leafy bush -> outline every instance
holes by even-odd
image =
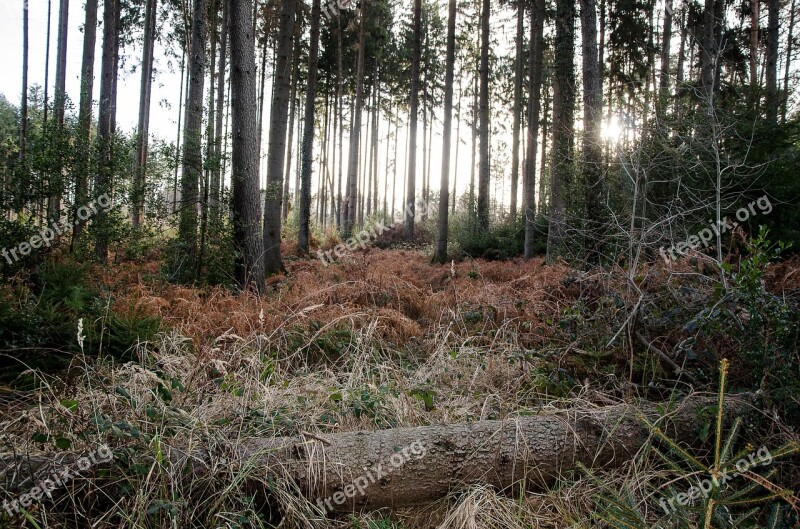
[[[20,373],[30,367],[52,372],[66,367],[75,354],[107,355],[124,360],[132,359],[133,348],[138,342],[150,340],[162,327],[160,320],[135,313],[119,314],[112,309],[112,300],[93,282],[89,265],[66,260],[58,263],[50,261],[43,263],[26,278],[19,277],[11,286],[7,286],[0,297],[0,348],[6,352],[0,359],[0,380],[7,382],[15,381]],[[23,379],[16,382],[23,385],[29,380]]]

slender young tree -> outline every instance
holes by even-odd
[[[85,8],[84,38],[81,74],[81,89],[79,107],[79,125],[78,154],[76,166],[76,172],[75,197],[73,211],[73,232],[71,244],[71,251],[81,237],[84,226],[84,222],[78,217],[78,208],[86,205],[88,195],[91,153],[92,98],[94,82],[94,69],[96,38],[98,18],[98,0],[87,0]]]
[[[536,164],[538,144],[541,98],[541,91],[544,45],[544,36],[545,0],[536,0],[531,7],[529,58],[529,105],[527,149],[525,169],[525,182],[524,186],[525,202],[525,226],[524,255],[527,260],[534,256],[536,208]]]
[[[95,183],[94,193],[96,198],[105,195],[111,197],[113,181],[113,140],[115,116],[114,86],[117,75],[116,62],[119,43],[119,31],[118,22],[121,9],[120,0],[105,0],[103,16],[103,37],[101,67],[101,79],[97,134],[97,139],[99,156],[98,171]],[[99,262],[106,262],[108,258],[109,244],[107,214],[101,210],[97,215],[94,222],[97,226],[95,233],[95,256]]]
[[[66,94],[66,78],[68,35],[69,0],[61,0],[60,4],[56,72],[54,107],[54,115],[56,123],[59,129],[63,129],[65,116]],[[56,222],[60,216],[62,193],[62,175],[54,175],[50,183],[47,208],[49,222]]]
[[[659,108],[663,110],[669,97],[670,85],[669,81],[670,77],[670,67],[672,27],[673,23],[673,0],[665,0],[665,6],[663,28],[661,48],[661,65],[659,88]]]
[[[321,4],[320,0],[313,0],[311,13],[310,44],[308,63],[308,73],[305,106],[304,128],[301,161],[302,165],[301,174],[300,223],[298,237],[298,253],[305,254],[309,253],[311,193],[311,177],[313,161],[313,148],[315,124],[315,103],[317,87],[318,61],[320,30],[320,18]],[[324,183],[322,183],[323,173],[320,171],[320,180],[324,189]]]
[[[523,1],[517,0],[517,24],[515,62],[515,69],[513,115],[512,150],[511,185],[510,212],[510,218],[515,221],[517,210],[517,197],[519,184],[520,154],[520,135],[522,112],[522,99],[524,51],[524,25],[525,5]]]
[[[782,123],[785,124],[787,119],[789,96],[789,84],[792,62],[792,57],[794,41],[794,34],[796,11],[796,0],[792,0],[790,7],[790,19],[787,40],[787,46],[785,64],[782,104]]]
[[[198,251],[198,222],[199,184],[203,173],[202,128],[204,97],[204,85],[206,69],[206,19],[208,10],[206,0],[194,0],[190,43],[188,92],[184,128],[181,186],[181,206],[179,226],[179,238],[189,259],[187,268],[183,275],[186,280],[193,279]]]
[[[157,6],[156,0],[147,0],[146,4],[141,78],[138,123],[136,139],[137,143],[133,167],[132,218],[132,226],[137,229],[144,221],[145,188],[148,153],[150,110],[156,30]]]
[[[286,166],[284,180],[282,212],[284,221],[288,218],[290,207],[290,184],[292,172],[292,168],[294,141],[294,135],[296,116],[297,98],[301,42],[299,38],[296,38],[293,48],[292,57],[291,92],[289,98],[290,103],[289,112],[288,139],[286,142]],[[299,189],[295,189],[295,193],[299,194]]]
[[[216,220],[219,214],[219,207],[222,178],[222,155],[224,108],[225,103],[226,63],[228,52],[228,34],[229,2],[222,0],[222,23],[220,41],[220,49],[218,63],[216,95],[214,154],[211,174],[209,204],[212,219]]]
[[[780,12],[780,0],[768,0],[768,23],[767,36],[766,69],[765,73],[766,81],[766,118],[769,123],[773,124],[777,123],[778,116],[779,100],[777,81],[778,59],[779,48]]]
[[[436,250],[433,261],[445,264],[447,260],[448,230],[449,196],[449,178],[451,143],[453,103],[453,93],[455,58],[455,42],[457,7],[457,0],[449,0],[448,25],[446,51],[445,78],[443,136],[442,159],[439,206],[438,233]]]
[[[282,272],[284,268],[281,257],[281,210],[283,175],[286,149],[287,117],[290,86],[288,72],[293,36],[294,16],[296,8],[295,0],[283,0],[281,4],[277,45],[274,83],[271,107],[267,170],[267,186],[264,211],[264,270],[267,276]]]
[[[361,0],[359,11],[360,13],[356,89],[356,96],[353,121],[350,134],[348,184],[348,191],[346,200],[347,212],[343,233],[346,238],[350,236],[358,218],[359,192],[358,180],[360,137],[360,133],[362,121],[362,113],[365,96],[364,84],[365,62],[365,54],[367,42],[367,10],[369,0]]]
[[[232,208],[233,241],[238,250],[235,262],[234,278],[241,289],[252,288],[259,292],[263,289],[264,275],[263,244],[261,236],[259,182],[259,154],[257,122],[256,116],[257,88],[252,14],[253,10],[252,0],[229,0],[229,31],[231,46],[231,114],[233,135],[231,159]]]
[[[478,193],[477,215],[479,228],[484,231],[489,229],[490,162],[490,142],[489,101],[489,59],[491,0],[482,0],[481,31],[480,76],[480,97],[479,108],[480,130]]]
[[[407,172],[407,183],[405,217],[405,237],[408,242],[414,240],[415,216],[417,148],[417,127],[418,123],[420,74],[421,46],[421,20],[422,0],[414,0],[413,17],[412,72],[409,115],[410,121]]]
[[[28,118],[28,82],[29,26],[28,7],[27,0],[23,4],[23,56],[22,79],[22,88],[20,110],[20,122],[19,131],[20,135],[19,142],[19,158],[21,162],[24,162],[26,150]]]

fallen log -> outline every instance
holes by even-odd
[[[223,466],[233,473],[243,472],[254,477],[292,480],[308,499],[327,512],[347,512],[355,510],[400,507],[427,503],[443,497],[452,491],[471,484],[486,484],[501,490],[513,490],[516,486],[541,487],[565,475],[580,463],[590,468],[614,468],[629,462],[651,438],[652,433],[643,419],[657,426],[673,439],[692,445],[701,425],[700,412],[717,404],[716,397],[695,397],[683,400],[665,417],[661,411],[666,405],[647,404],[636,406],[625,404],[601,408],[549,411],[534,415],[470,423],[329,434],[303,434],[298,437],[242,440],[224,454],[196,450],[189,454],[173,449],[168,458],[179,468],[191,467],[198,474],[206,474],[209,468]],[[59,454],[56,458],[0,456],[0,481],[6,491],[27,489],[42,476],[47,476],[75,462],[81,454]],[[726,397],[724,419],[727,424],[751,410],[749,395]]]

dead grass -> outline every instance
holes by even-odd
[[[139,362],[118,365],[75,358],[71,385],[43,377],[34,399],[0,414],[0,446],[26,454],[56,452],[53,444],[32,441],[37,433],[69,440],[71,449],[90,449],[99,442],[109,442],[118,454],[126,454],[129,474],[118,478],[133,488],[127,496],[108,498],[72,495],[73,509],[95,512],[94,527],[219,527],[269,526],[265,520],[258,521],[256,499],[243,488],[243,475],[230,475],[224,465],[210,465],[205,476],[188,476],[179,468],[160,465],[133,472],[142,461],[199,447],[220,452],[248,438],[438,424],[502,418],[544,406],[606,405],[635,390],[610,373],[592,380],[561,384],[555,375],[566,362],[588,358],[592,353],[569,346],[559,350],[552,345],[564,333],[559,322],[579,299],[598,303],[612,290],[632,306],[639,290],[660,289],[677,273],[694,273],[688,264],[652,268],[630,281],[621,273],[577,272],[564,265],[546,266],[542,260],[499,262],[469,261],[434,267],[421,253],[402,250],[371,250],[326,267],[319,260],[288,260],[287,274],[270,279],[267,295],[236,294],[221,288],[194,289],[142,278],[157,275],[156,264],[126,264],[99,273],[100,280],[113,292],[115,311],[159,316],[172,330],[138,349]],[[283,483],[265,483],[282,514],[282,527],[388,527],[388,517],[408,529],[432,527],[447,529],[591,527],[597,485],[579,477],[540,494],[505,496],[483,486],[456,492],[435,505],[386,513],[364,513],[328,521]],[[41,503],[32,510],[32,516],[55,527],[83,526],[64,515],[64,504]],[[647,466],[605,476],[610,482],[636,482],[654,469]],[[795,270],[770,277],[781,288],[789,288]],[[163,512],[149,513],[159,501],[175,511],[172,517]],[[253,525],[234,525],[237,518]],[[420,395],[432,397],[432,407]]]

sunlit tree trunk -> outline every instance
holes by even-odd
[[[411,80],[409,141],[407,169],[408,173],[404,216],[405,214],[405,239],[411,242],[414,238],[415,218],[417,149],[417,123],[419,108],[420,67],[421,55],[421,14],[422,4],[421,0],[414,0],[413,15],[412,76]]]
[[[350,133],[348,183],[348,191],[346,200],[347,214],[343,232],[346,237],[350,236],[358,218],[359,202],[358,174],[359,166],[359,158],[360,136],[362,120],[362,111],[364,104],[364,85],[365,55],[367,27],[367,9],[369,0],[362,0],[359,10],[360,14],[356,86],[356,92],[353,122]]]
[[[445,265],[447,259],[448,231],[449,193],[449,180],[452,122],[454,73],[455,59],[455,34],[457,10],[457,0],[449,0],[447,41],[445,69],[444,108],[442,161],[439,206],[438,231],[437,243],[434,261]]]
[[[524,212],[525,226],[524,255],[527,260],[534,256],[536,208],[536,164],[538,145],[541,99],[541,87],[543,71],[544,37],[545,0],[536,0],[531,7],[529,62],[530,77],[529,82],[529,114],[528,119],[526,164],[524,178],[525,207]]]

